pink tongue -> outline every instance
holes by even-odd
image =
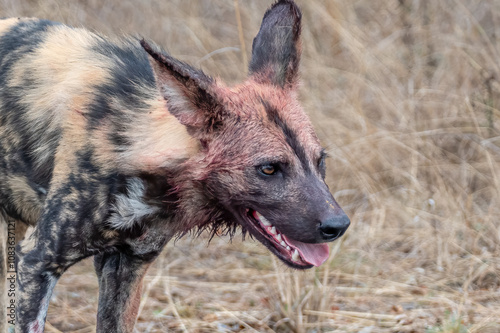
[[[308,263],[315,266],[319,266],[325,262],[329,256],[329,247],[326,243],[318,244],[312,244],[304,243],[294,240],[290,239],[283,235],[287,244],[291,245],[297,249],[302,259]]]

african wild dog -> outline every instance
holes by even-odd
[[[301,13],[292,0],[279,0],[265,13],[259,33],[254,40],[248,79],[240,85],[229,87],[169,55],[150,42],[131,38],[109,39],[88,31],[37,19],[0,19],[0,220],[17,220],[18,224],[36,227],[17,247],[18,295],[16,328],[18,332],[42,332],[51,292],[57,280],[68,267],[88,256],[93,256],[100,287],[97,332],[132,332],[140,298],[142,279],[148,267],[169,240],[194,228],[234,229],[238,224],[291,267],[303,269],[321,265],[330,253],[326,243],[341,237],[350,222],[330,193],[325,183],[325,153],[297,99],[298,72],[300,52]]]

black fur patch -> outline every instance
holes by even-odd
[[[114,100],[119,100],[123,107],[134,113],[138,113],[148,109],[149,106],[145,103],[151,96],[145,96],[144,90],[154,89],[155,85],[155,80],[147,55],[140,47],[138,41],[128,40],[119,45],[103,39],[99,39],[93,49],[93,51],[109,59],[112,66],[109,70],[111,77],[106,83],[95,88],[96,93],[93,101],[89,108],[89,125],[90,129],[99,127],[103,120],[108,117],[111,121],[107,123],[114,127],[110,129],[108,137],[113,144],[115,144],[117,150],[124,150],[131,143],[126,140],[126,134],[130,129],[130,119],[125,118],[132,115],[128,112],[124,112],[115,106],[111,105]]]
[[[263,104],[267,112],[268,118],[271,122],[275,123],[283,132],[285,136],[286,141],[295,153],[299,160],[305,172],[310,172],[309,161],[306,153],[304,148],[301,144],[297,138],[297,136],[294,132],[284,121],[280,116],[278,110],[267,103],[268,102],[263,101]]]
[[[20,86],[7,89],[0,89],[0,109],[5,110],[10,110],[13,112],[4,112],[0,113],[0,124],[7,130],[15,130],[15,134],[21,138],[22,145],[11,145],[18,147],[16,152],[10,152],[12,165],[8,166],[8,170],[32,170],[32,172],[28,173],[34,182],[46,187],[51,176],[54,160],[50,159],[42,168],[34,168],[34,162],[32,156],[29,154],[31,147],[35,145],[37,138],[29,136],[31,125],[22,118],[25,108],[21,102],[24,97],[25,92],[35,85],[29,73],[22,78],[22,83]],[[13,67],[17,62],[22,61],[23,57],[35,51],[39,45],[43,43],[46,36],[47,28],[59,24],[46,20],[42,20],[34,22],[28,21],[23,21],[15,25],[7,32],[0,37],[0,87],[6,86],[7,82],[11,77],[11,71]],[[51,140],[58,141],[58,133],[51,133]],[[8,143],[9,133],[4,133],[1,134]]]

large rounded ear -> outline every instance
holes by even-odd
[[[283,88],[295,84],[297,80],[301,49],[300,37],[301,29],[301,11],[293,1],[289,0],[279,0],[265,13],[260,30],[253,42],[252,53],[252,58],[249,67],[249,73],[258,81],[265,83],[270,83]]]
[[[206,139],[213,132],[222,126],[223,108],[215,91],[216,85],[215,80],[203,73],[202,71],[172,57],[165,52],[160,51],[157,47],[150,44],[143,39],[140,44],[150,56],[150,62],[156,79],[157,85],[164,99],[166,100],[168,111],[178,119],[180,123],[186,126],[190,134],[201,139]]]

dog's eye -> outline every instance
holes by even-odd
[[[270,164],[266,164],[268,165],[263,165],[259,167],[259,171],[263,174],[269,176],[276,174],[278,170],[278,168],[276,165]]]

